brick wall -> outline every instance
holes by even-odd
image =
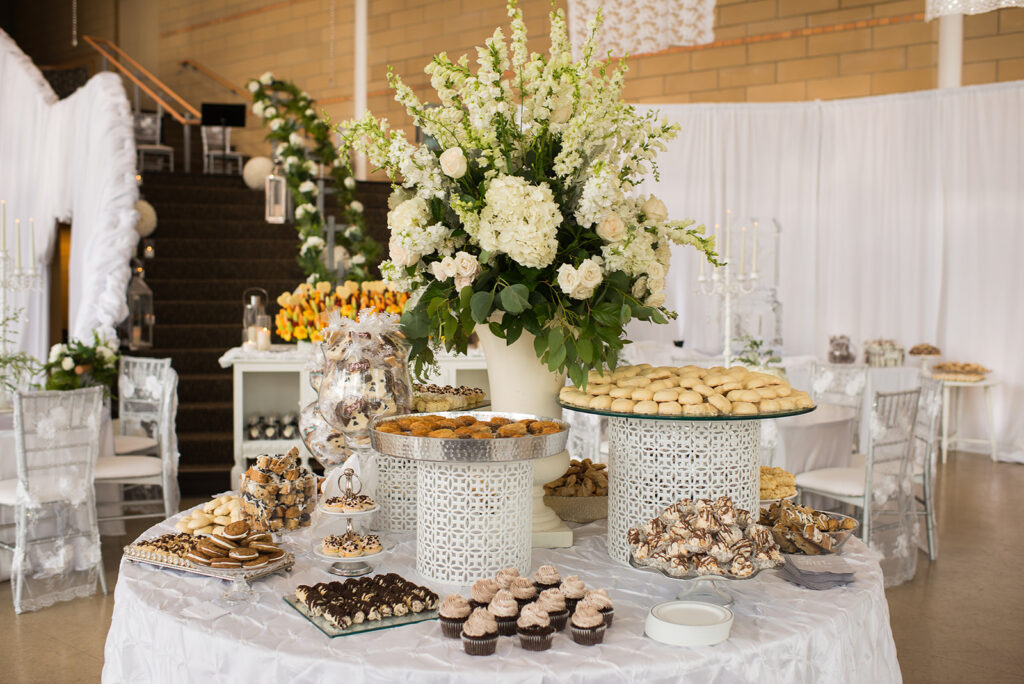
[[[914,16],[923,13],[925,0],[718,0],[715,12],[715,44],[694,49],[672,49],[662,54],[631,56],[625,97],[639,103],[831,99],[935,88],[938,22],[925,23]],[[196,59],[238,85],[268,69],[296,82],[324,104],[333,119],[351,116],[353,0],[335,0],[333,60],[330,48],[330,0],[160,0],[158,75],[193,102],[241,100],[226,90],[179,66],[182,58]],[[471,51],[499,25],[507,26],[503,0],[372,0],[369,4],[369,108],[398,126],[409,126],[408,118],[386,90],[385,73],[390,64],[423,98],[432,92],[422,69],[434,53],[444,50],[454,57]],[[964,18],[964,84],[1024,79],[1024,8],[1013,8]],[[40,63],[65,60],[70,52],[65,34],[67,8],[53,0],[19,3],[14,37]],[[83,31],[112,34],[114,0],[80,0]],[[532,37],[531,50],[545,50],[549,0],[520,0]],[[236,138],[245,151],[259,151],[261,135],[256,127]],[[56,31],[42,32],[33,8],[54,19]]]

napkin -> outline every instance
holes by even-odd
[[[854,572],[852,567],[843,559],[834,556],[809,558],[807,557],[789,556],[785,565],[780,568],[779,575],[785,580],[812,590],[826,590],[852,583],[854,579]]]

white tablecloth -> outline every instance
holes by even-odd
[[[843,554],[856,568],[855,584],[819,593],[788,584],[770,570],[749,581],[730,583],[736,617],[730,640],[712,647],[675,649],[644,637],[643,623],[651,605],[674,598],[682,582],[617,565],[606,555],[605,524],[600,522],[577,528],[575,547],[559,550],[534,549],[532,569],[543,563],[555,564],[564,575],[579,574],[589,586],[606,587],[617,608],[614,624],[601,646],[585,647],[573,643],[566,633],[557,633],[551,650],[538,653],[523,651],[516,638],[501,638],[495,656],[468,657],[458,640],[442,638],[436,621],[330,639],[281,600],[298,585],[337,579],[325,572],[326,563],[303,555],[290,575],[278,575],[256,582],[257,601],[211,621],[184,618],[182,611],[196,604],[217,600],[228,585],[224,582],[122,561],[105,653],[103,682],[412,682],[592,682],[631,681],[648,683],[681,681],[878,683],[901,681],[877,557],[855,538],[848,542]],[[443,595],[454,589],[423,580],[414,572],[413,538],[407,535],[375,564],[379,572],[394,571]],[[285,546],[302,554],[322,527],[292,533]],[[144,537],[173,530],[166,521],[146,532]]]
[[[855,411],[849,407],[821,404],[812,413],[775,420],[773,426],[779,432],[773,464],[795,474],[814,469],[833,467],[844,467],[850,465],[851,448],[853,443]]]

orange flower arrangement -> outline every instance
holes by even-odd
[[[381,312],[401,314],[409,297],[408,293],[393,291],[382,281],[367,281],[360,283],[349,281],[334,288],[329,282],[323,281],[313,285],[306,283],[301,284],[292,292],[284,292],[276,299],[280,309],[275,319],[277,335],[287,343],[293,340],[317,342],[322,341],[321,331],[327,324],[329,314],[336,309],[343,317],[358,319],[358,313],[365,309]]]

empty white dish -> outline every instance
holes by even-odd
[[[645,632],[648,637],[665,644],[692,647],[713,645],[726,640],[729,636],[734,617],[729,609],[715,604],[695,601],[670,601],[653,606],[646,619]]]

